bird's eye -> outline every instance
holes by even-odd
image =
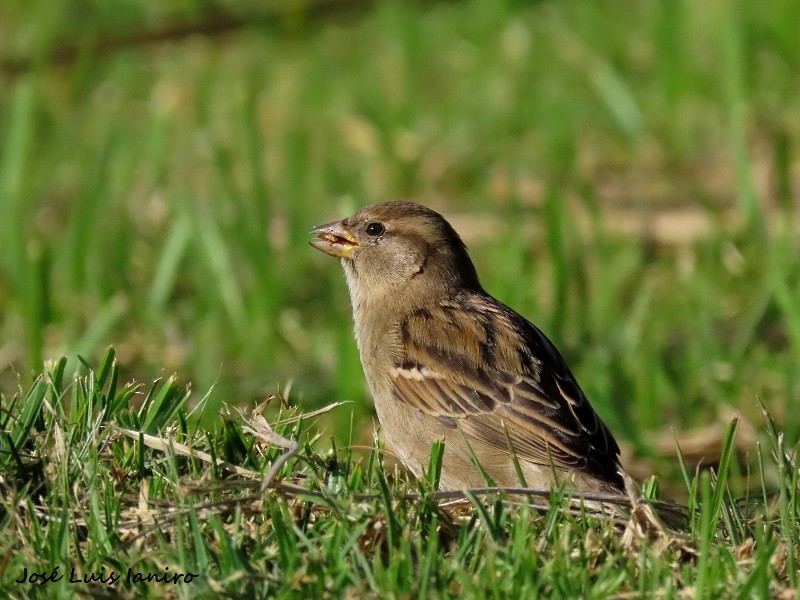
[[[376,222],[372,222],[367,225],[365,232],[371,236],[379,236],[385,232],[385,227],[382,223]]]

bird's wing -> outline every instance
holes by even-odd
[[[394,397],[428,414],[437,417],[447,426],[460,428],[466,436],[501,449],[509,449],[509,442],[519,458],[536,464],[581,472],[621,487],[617,444],[592,408],[555,347],[535,326],[491,297],[477,295],[416,311],[400,323],[399,333],[402,339],[403,357],[394,365]]]

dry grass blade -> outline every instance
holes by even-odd
[[[301,413],[282,419],[280,419],[274,423],[274,427],[279,427],[295,423],[302,419],[304,420],[325,414],[342,405],[350,404],[350,401],[341,401],[332,403],[314,411]]]
[[[167,438],[163,438],[141,432],[111,425],[115,430],[135,440],[141,440],[147,446],[153,449],[164,452],[172,451],[178,454],[198,459],[224,469],[243,476],[254,479],[261,479],[260,473],[249,469],[246,469],[223,460],[216,460],[209,454],[199,450],[193,449],[186,445]]]
[[[269,471],[263,480],[261,487],[262,491],[268,489],[272,480],[285,463],[299,452],[300,446],[298,442],[284,437],[275,432],[263,416],[263,415],[253,413],[249,422],[243,418],[242,427],[243,431],[248,432],[260,439],[271,444],[284,448],[286,451],[274,461]]]
[[[643,540],[647,540],[649,544],[654,550],[659,555],[671,547],[678,549],[681,556],[696,556],[697,552],[690,537],[674,530],[681,524],[672,522],[673,514],[665,509],[674,507],[667,505],[662,506],[662,511],[657,512],[650,501],[637,500],[635,485],[630,477],[623,473],[626,490],[632,510],[622,538],[622,547],[632,554],[638,554],[641,550]]]
[[[332,499],[329,494],[306,489],[298,486],[272,482],[273,477],[283,465],[299,451],[299,444],[276,433],[261,415],[256,415],[251,421],[242,423],[243,429],[265,441],[287,449],[273,464],[270,470],[263,479],[258,472],[243,468],[226,461],[216,460],[216,466],[251,479],[262,479],[261,491],[269,488],[277,490],[289,496],[304,496],[329,506]],[[598,503],[646,512],[659,530],[663,530],[664,526],[653,508],[675,511],[680,511],[680,507],[666,503],[637,500],[634,495],[603,493],[575,492],[568,495],[570,500]],[[443,491],[429,492],[425,496],[430,499],[447,502],[465,500],[467,492],[476,497],[494,495],[521,496],[532,498],[550,498],[552,490],[547,488],[508,487],[486,487],[460,491]],[[142,439],[143,443],[149,447],[163,452],[171,451],[210,463],[215,462],[210,454],[194,449],[170,439],[161,438],[133,430],[115,427],[117,431],[134,439]],[[422,499],[423,495],[418,493],[405,493],[392,496],[396,500],[416,501]],[[380,498],[379,494],[353,494],[353,500],[359,502],[372,501]],[[602,516],[606,513],[598,511],[597,516]]]

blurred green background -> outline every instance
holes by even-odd
[[[539,325],[561,349],[593,403],[615,433],[643,455],[658,454],[657,435],[722,422],[735,410],[760,429],[759,398],[784,427],[790,444],[800,432],[800,262],[797,206],[800,195],[800,4],[794,0],[711,2],[521,2],[490,0],[459,2],[255,2],[108,0],[5,2],[0,9],[0,389],[8,396],[40,370],[43,359],[80,355],[97,361],[107,345],[115,345],[125,374],[143,381],[175,372],[191,383],[197,400],[209,393],[208,427],[221,402],[250,405],[291,384],[290,399],[307,409],[350,399],[364,438],[372,435],[371,411],[352,334],[346,288],[338,264],[307,246],[309,228],[374,201],[406,197],[444,212],[466,239],[486,289]],[[348,439],[351,407],[341,407],[322,429]]]

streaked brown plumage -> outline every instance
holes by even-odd
[[[462,241],[444,217],[423,206],[408,202],[388,202],[365,207],[346,219],[314,228],[312,246],[341,259],[350,292],[358,346],[364,371],[388,445],[418,477],[427,464],[432,441],[445,440],[441,485],[452,490],[486,485],[470,456],[472,452],[486,473],[500,486],[520,485],[509,448],[517,455],[527,486],[550,486],[555,479],[568,478],[579,490],[618,491],[624,489],[617,443],[592,408],[558,351],[538,328],[484,291]]]

